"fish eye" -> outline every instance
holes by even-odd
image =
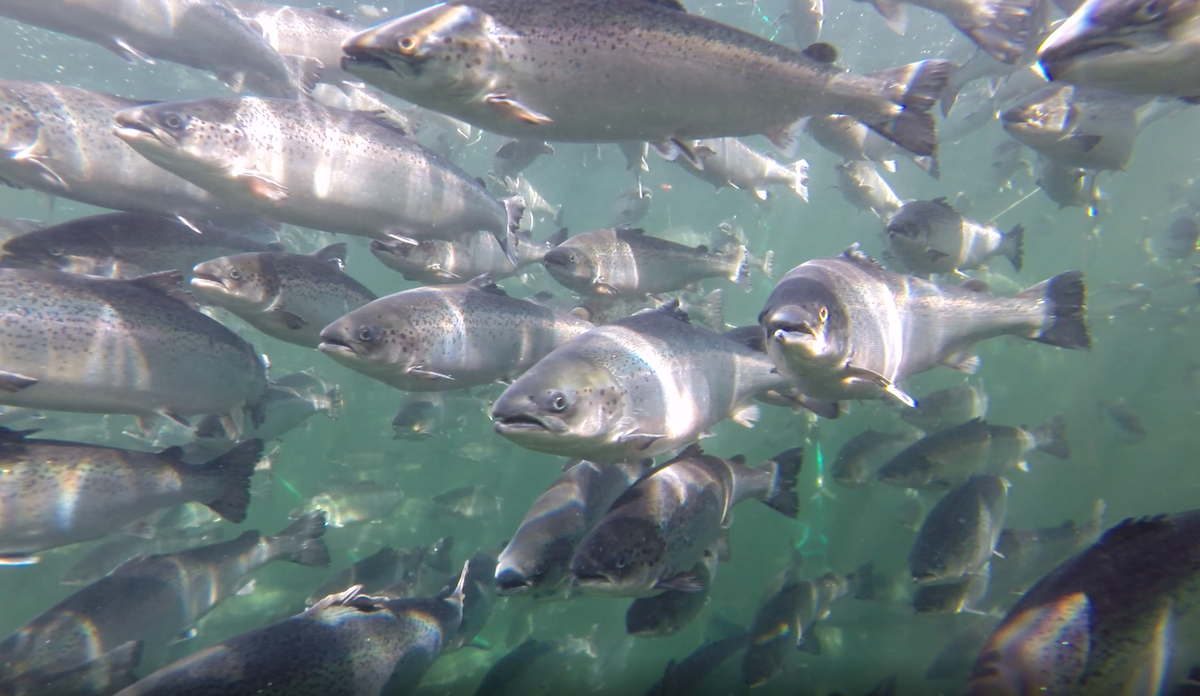
[[[182,128],[186,124],[184,117],[177,113],[173,112],[167,112],[161,117],[161,122],[167,129],[177,130]]]
[[[417,45],[416,37],[410,36],[405,36],[398,41],[398,49],[403,53],[410,53],[414,51]]]
[[[818,316],[819,320],[823,325],[828,319],[829,313],[827,307],[823,306],[819,309]]]
[[[573,253],[569,253],[568,256],[568,260],[572,263],[576,263],[578,262],[578,258],[577,254]]]
[[[239,280],[243,277],[240,271],[236,269],[230,270],[229,277],[233,280]]]
[[[1165,0],[1151,0],[1151,1],[1136,9],[1131,19],[1135,23],[1142,24],[1154,22],[1162,18],[1166,13],[1168,2]]]
[[[550,402],[551,409],[555,412],[564,412],[568,406],[568,401],[565,395],[560,392],[553,395]]]
[[[51,247],[47,250],[49,254],[54,257],[58,257],[63,256],[64,252],[63,248],[59,247]]]
[[[376,336],[376,332],[374,328],[369,326],[363,326],[358,329],[357,334],[358,339],[363,342],[368,342],[374,340]]]

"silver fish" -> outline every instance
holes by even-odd
[[[625,627],[627,635],[641,637],[663,637],[677,634],[695,621],[710,601],[712,585],[716,575],[720,552],[705,555],[690,571],[700,589],[696,591],[672,589],[650,597],[639,597],[632,602],[626,612]]]
[[[918,399],[918,406],[900,409],[899,415],[905,422],[928,433],[936,432],[972,419],[986,417],[988,408],[988,396],[982,388],[970,385],[961,385],[940,390],[927,394]]]
[[[847,202],[861,210],[870,210],[885,222],[902,207],[903,203],[872,163],[859,160],[848,160],[835,165],[838,181],[837,187]]]
[[[699,161],[700,166],[693,165],[684,157],[675,160],[684,170],[702,180],[712,184],[718,189],[729,187],[745,191],[761,204],[771,197],[767,187],[771,185],[784,185],[804,201],[808,202],[808,162],[802,159],[785,165],[752,149],[737,138],[719,138],[695,141],[686,143]]]
[[[604,296],[608,297],[664,293],[679,290],[707,278],[722,278],[744,285],[749,283],[745,246],[738,245],[731,253],[721,255],[710,252],[706,246],[692,248],[645,234],[644,230],[626,227],[586,232],[572,237],[544,255],[543,262],[550,275],[562,285],[583,295]]]
[[[573,586],[591,595],[635,597],[648,596],[663,590],[701,591],[703,587],[690,571],[707,554],[714,553],[721,530],[731,524],[732,507],[743,500],[756,498],[787,517],[796,517],[800,503],[794,490],[802,461],[802,450],[798,448],[783,452],[760,468],[748,468],[740,456],[729,460],[705,454],[694,443],[678,456],[634,484],[615,501],[601,520],[587,533],[576,548],[570,564]]]
[[[489,191],[498,196],[505,197],[520,197],[525,203],[528,214],[528,224],[524,223],[526,218],[521,218],[522,230],[533,230],[535,219],[552,220],[557,225],[562,225],[564,210],[563,205],[556,205],[548,201],[533,187],[528,178],[523,175],[519,174],[514,177],[497,177],[491,172],[487,172],[485,179]]]
[[[228,3],[211,0],[4,0],[0,5],[0,15],[98,44],[129,62],[164,60],[211,72],[239,91],[244,84],[260,94],[293,98],[310,90],[313,81],[312,66],[301,60],[286,58],[273,48],[257,24],[246,19]]]
[[[804,49],[818,41],[822,27],[825,14],[825,5],[824,0],[789,0],[786,5],[786,11],[776,22],[785,22],[791,30],[794,44],[799,49]]]
[[[198,221],[183,222],[176,218],[144,213],[125,212],[84,217],[29,232],[7,240],[0,248],[0,264],[6,267],[43,268],[83,274],[119,278],[130,278],[175,269],[189,275],[195,265],[212,258],[240,253],[270,251],[269,246],[251,240],[221,225]]]
[[[129,641],[76,668],[54,673],[44,673],[40,670],[34,670],[7,681],[0,681],[0,688],[6,696],[106,696],[115,693],[136,682],[137,677],[133,672],[140,664],[143,651],[143,641]]]
[[[506,143],[495,151],[490,172],[498,178],[509,177],[515,178],[525,169],[531,165],[541,156],[554,154],[554,148],[543,140],[517,139]]]
[[[616,462],[658,455],[695,441],[704,432],[728,417],[747,427],[757,420],[760,409],[751,401],[772,389],[786,389],[787,381],[775,373],[769,357],[738,342],[692,325],[674,302],[595,329],[561,345],[508,387],[491,409],[497,432],[528,449],[603,462]]]
[[[175,518],[166,514],[155,527],[154,537],[150,539],[131,534],[120,534],[94,545],[63,573],[60,582],[65,585],[87,585],[105,576],[124,562],[138,555],[172,553],[182,551],[199,546],[223,541],[224,531],[222,527],[201,531],[175,528],[163,522]]]
[[[599,4],[578,0],[568,2],[475,0],[440,4],[365,31],[345,42],[343,68],[413,103],[455,116],[487,130],[511,137],[573,142],[649,142],[678,155],[685,140],[769,134],[780,144],[789,141],[788,126],[804,116],[835,113],[851,114],[917,154],[932,154],[937,142],[929,115],[950,64],[931,60],[869,75],[857,75],[832,66],[835,52],[825,45],[804,53],[682,10],[680,5],[627,0]],[[584,46],[609,45],[616,40],[623,50],[589,53],[582,59]]]
[[[905,5],[913,5],[943,15],[959,30],[995,59],[1004,63],[1014,64],[1021,58],[1038,25],[1038,14],[1043,11],[1040,4],[1031,0],[857,0],[871,3],[896,33],[904,33],[906,21]]]
[[[1007,334],[1066,348],[1085,349],[1091,345],[1083,319],[1084,291],[1081,272],[1064,272],[1009,299],[954,287],[944,287],[919,279],[888,272],[854,246],[838,257],[808,261],[789,272],[775,288],[759,318],[766,333],[768,351],[779,370],[791,378],[806,396],[826,400],[878,399],[888,395],[911,406],[917,403],[894,385],[900,380],[940,365],[978,366],[970,347],[982,340]],[[881,307],[894,307],[895,311],[881,312]]]
[[[1094,215],[1098,208],[1101,200],[1101,193],[1096,184],[1097,172],[1062,164],[1049,158],[1039,157],[1036,183],[1049,198],[1058,205],[1060,210],[1066,207],[1085,207]]]
[[[630,225],[643,219],[649,212],[653,197],[649,190],[641,186],[640,181],[638,186],[620,191],[613,199],[613,225]]]
[[[979,653],[963,695],[1046,693],[1055,688],[1061,693],[1117,694],[1122,693],[1166,693],[1168,685],[1178,683],[1195,664],[1172,626],[1191,627],[1194,617],[1200,535],[1200,511],[1125,520],[1105,533],[1096,544],[1062,563],[1028,591],[1007,614]]]
[[[499,556],[496,572],[498,591],[504,595],[528,594],[536,600],[561,596],[570,590],[563,583],[569,579],[569,562],[575,548],[584,535],[603,517],[613,502],[635,482],[651,470],[650,460],[633,460],[628,462],[608,464],[585,461],[569,468],[544,491],[531,506],[511,539]]]
[[[469,485],[450,490],[432,497],[431,501],[447,511],[465,519],[479,519],[499,516],[501,509],[501,499],[490,493],[481,485]]]
[[[30,189],[99,207],[208,219],[231,215],[245,215],[249,212],[153,165],[111,133],[113,112],[138,105],[138,101],[73,87],[15,80],[0,80],[0,149],[10,154],[0,159],[0,179],[9,185]]]
[[[911,432],[881,432],[869,429],[854,436],[840,448],[830,469],[830,476],[835,482],[845,485],[857,485],[865,483],[874,477],[874,469],[888,459],[901,448],[908,446],[919,437],[919,433]],[[872,461],[877,465],[871,467]]]
[[[139,557],[122,564],[110,574],[85,587],[50,608],[0,642],[0,680],[32,670],[56,672],[72,669],[130,640],[143,640],[148,652],[161,653],[168,642],[177,639],[220,602],[236,593],[246,583],[246,576],[272,561],[283,560],[310,566],[327,566],[329,561],[328,551],[320,537],[324,534],[324,517],[318,513],[301,517],[274,537],[264,537],[256,531],[245,532],[238,539],[171,554]]]
[[[908,555],[909,574],[914,582],[921,585],[935,585],[957,582],[982,571],[991,558],[1003,526],[1007,505],[1009,482],[997,476],[975,476],[948,492],[928,514]]]
[[[163,414],[175,420],[198,414],[230,414],[236,422],[245,411],[256,424],[262,416],[255,409],[266,387],[265,364],[253,347],[219,323],[196,311],[193,299],[180,288],[181,275],[173,270],[127,281],[40,270],[0,269],[0,337],[0,365],[0,402],[13,405],[91,413],[124,413],[147,417]],[[37,298],[38,310],[31,309],[31,298]]]
[[[186,693],[198,696],[299,696],[305,694],[336,696],[380,696],[386,684],[406,692],[414,688],[455,633],[462,618],[463,600],[461,585],[455,593],[436,598],[389,600],[359,595],[359,585],[338,594],[328,596],[295,617],[257,629],[208,648],[152,673],[122,692],[122,696],[163,696]]]
[[[344,268],[347,247],[345,243],[336,243],[308,255],[269,251],[238,254],[209,260],[194,266],[191,286],[200,302],[226,309],[267,335],[302,347],[315,348],[321,343],[320,330],[331,322],[377,299],[373,292],[346,274]]]
[[[503,202],[491,196],[477,180],[428,150],[384,120],[294,100],[245,98],[214,98],[125,108],[114,115],[116,135],[152,162],[222,197],[273,219],[311,228],[375,238],[415,241],[432,238],[453,239],[480,231],[490,231],[511,257],[515,252],[512,236],[523,211],[524,203],[513,198]]]
[[[373,481],[361,481],[349,485],[333,487],[309,499],[291,512],[291,517],[295,520],[320,511],[329,527],[338,528],[365,524],[380,520],[397,508],[404,497],[403,491],[396,487],[383,486]]]
[[[646,157],[648,153],[649,147],[648,143],[641,141],[633,142],[618,143],[619,148],[626,160],[626,171],[633,171],[639,173],[649,171],[648,165],[646,161]]]
[[[303,8],[249,0],[222,0],[223,4],[233,9],[243,20],[259,31],[268,44],[289,61],[303,65],[316,78],[323,82],[338,85],[346,81],[355,81],[354,77],[341,69],[341,43],[364,28],[356,24],[334,7]]]
[[[482,232],[462,240],[453,241],[439,240],[424,240],[414,246],[400,242],[373,240],[370,247],[371,253],[386,266],[402,274],[405,279],[428,285],[461,283],[485,274],[496,280],[516,275],[529,265],[541,262],[546,253],[567,239],[568,229],[562,228],[544,240],[536,241],[522,234],[517,237],[517,264],[512,263],[490,234]]]
[[[1135,109],[1146,100],[1137,97],[1067,84],[1052,83],[1002,113],[1001,117],[1005,130],[1015,138],[1044,156],[1066,166],[1100,170],[1124,170],[1132,156],[1137,133]]]
[[[0,481],[0,503],[7,511],[0,523],[0,564],[22,565],[37,562],[36,552],[76,543],[98,539],[156,511],[194,501],[202,502],[230,521],[243,522],[250,501],[249,480],[262,453],[262,440],[249,440],[198,467],[183,463],[177,447],[155,454],[51,440],[27,439],[27,433],[0,428],[0,459],[5,469]]]
[[[527,301],[509,297],[485,275],[470,283],[409,290],[376,300],[330,324],[322,331],[320,349],[336,361],[398,389],[409,391],[443,391],[460,389],[516,378],[561,344],[589,330],[592,325],[572,315],[554,311]]]
[[[1024,227],[1018,224],[1005,234],[993,223],[981,223],[961,215],[942,197],[931,201],[912,201],[906,204],[887,220],[886,231],[889,249],[911,274],[922,277],[978,268],[997,256],[1006,257],[1017,272],[1021,271],[1024,251]]]

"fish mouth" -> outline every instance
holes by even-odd
[[[419,75],[426,60],[425,58],[412,56],[353,45],[353,38],[343,45],[343,55],[341,61],[342,69],[353,74],[357,71],[363,72],[384,71],[395,73],[400,76],[415,77]]]
[[[527,593],[533,589],[533,586],[525,576],[521,573],[512,569],[504,569],[497,572],[495,577],[497,593],[503,596],[513,596]]]
[[[198,290],[216,289],[225,290],[227,286],[221,278],[213,274],[193,270],[193,277],[190,283],[192,287]]]
[[[356,357],[357,353],[351,345],[333,337],[322,336],[322,341],[318,346],[318,350],[332,357]]]
[[[610,577],[602,573],[596,572],[582,572],[573,574],[571,582],[572,587],[581,588],[598,589],[615,587],[615,584]]]
[[[550,422],[535,415],[527,413],[521,413],[508,416],[498,417],[493,414],[495,419],[494,428],[497,433],[502,435],[521,432],[557,432],[563,429],[554,427]]]
[[[922,573],[920,574],[916,574],[912,576],[913,582],[918,585],[929,585],[939,580],[939,576],[933,573]]]
[[[802,322],[797,323],[787,322],[771,323],[767,328],[768,334],[776,341],[784,342],[793,337],[808,336],[815,339],[817,337],[816,330],[807,322]]]
[[[154,127],[152,123],[144,118],[144,115],[135,109],[132,114],[126,111],[118,111],[113,118],[116,125],[113,130],[114,134],[125,142],[141,142],[149,140],[158,141],[163,141],[162,133]]]

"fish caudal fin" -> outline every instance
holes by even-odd
[[[1016,271],[1020,273],[1023,263],[1023,256],[1024,230],[1023,226],[1018,224],[1010,232],[1002,235],[1002,240],[1000,248],[1001,252],[1008,258]]]
[[[274,557],[307,566],[327,567],[330,563],[329,551],[321,537],[325,534],[325,512],[318,510],[303,515],[291,523],[276,536],[268,539]]]
[[[799,510],[799,497],[795,490],[803,460],[803,448],[797,447],[782,452],[774,457],[767,465],[774,467],[774,473],[773,482],[767,498],[764,502],[773,509],[790,518],[797,518]]]
[[[335,385],[326,392],[327,404],[324,410],[329,419],[335,421],[339,419],[341,414],[341,409],[345,406],[341,394],[340,386]]]
[[[987,8],[986,16],[990,17],[990,21],[980,26],[959,26],[980,48],[997,60],[1005,64],[1014,65],[1019,61],[1034,30],[1036,11],[1038,7],[1038,0],[992,0],[983,3]]]
[[[809,165],[806,160],[801,159],[786,167],[790,176],[789,188],[798,196],[806,202],[809,202],[809,191],[807,185],[809,174]]]
[[[263,440],[255,438],[240,443],[225,453],[201,466],[204,474],[219,477],[225,482],[220,498],[205,504],[211,509],[230,522],[239,523],[245,520],[250,500],[250,482],[256,466],[262,457]]]
[[[1066,437],[1066,420],[1062,414],[1057,414],[1046,423],[1035,430],[1033,434],[1035,439],[1037,449],[1050,455],[1062,459],[1070,458],[1070,447]]]
[[[738,245],[729,255],[727,258],[730,270],[727,279],[741,286],[748,291],[751,289],[751,280],[749,276],[748,257],[748,251],[744,245]]]
[[[854,598],[862,600],[873,600],[875,596],[874,573],[874,562],[868,561],[847,576],[851,588],[850,593]]]
[[[518,264],[516,250],[517,242],[517,232],[520,227],[520,222],[526,210],[526,203],[520,195],[501,200],[506,210],[507,222],[506,230],[503,235],[497,234],[497,240],[508,259],[514,266]]]
[[[715,289],[696,305],[690,308],[695,316],[703,323],[719,333],[725,331],[724,310],[724,298],[722,289]]]
[[[940,168],[938,160],[934,154],[927,156],[914,156],[912,159],[913,163],[926,172],[929,176],[935,180],[940,180]]]
[[[774,275],[774,269],[773,265],[774,259],[774,253],[772,250],[768,250],[761,259],[760,270],[767,279],[773,279]]]
[[[939,98],[953,64],[944,60],[925,60],[919,62],[870,74],[870,76],[884,82],[888,92],[900,89],[900,96],[892,100],[903,107],[901,113],[889,122],[868,124],[871,128],[898,145],[918,156],[929,156],[936,152],[937,140],[933,116],[929,113]]]
[[[1086,350],[1090,349],[1090,338],[1085,321],[1085,297],[1086,293],[1081,271],[1070,271],[1054,277],[1036,287],[1044,291],[1043,298],[1046,304],[1050,325],[1033,339],[1037,341],[1064,348]]]

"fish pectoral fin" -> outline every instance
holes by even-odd
[[[441,267],[441,265],[436,263],[429,266],[429,271],[431,272],[439,278],[450,280],[462,280],[462,277],[452,272]]]
[[[50,185],[59,187],[65,191],[70,191],[69,185],[41,159],[41,155],[34,155],[29,148],[13,156],[12,159],[19,162],[27,163],[36,168],[43,179]]]
[[[193,626],[182,631],[173,639],[169,643],[169,645],[174,645],[195,638],[198,634],[198,630]]]
[[[949,256],[949,255],[936,249],[928,248],[926,251],[926,255],[929,260],[935,262],[941,259]]]
[[[701,592],[705,590],[705,585],[698,576],[690,572],[684,572],[669,578],[659,580],[655,585],[655,589],[670,590],[685,592]]]
[[[872,0],[872,4],[890,29],[897,34],[902,35],[906,32],[907,19],[904,5],[894,0]]]
[[[406,369],[406,374],[423,379],[434,380],[454,380],[454,377],[432,371],[426,370],[419,366],[414,366]]]
[[[0,554],[0,566],[26,566],[35,564],[40,561],[40,557],[35,555],[23,554]]]
[[[257,583],[255,578],[251,578],[250,580],[242,584],[235,592],[235,596],[247,596],[254,593],[257,588]]]
[[[739,408],[732,414],[731,419],[736,423],[744,427],[753,428],[761,416],[761,410],[756,404],[747,404]]]
[[[623,444],[632,444],[639,450],[644,450],[648,448],[656,441],[663,438],[665,436],[645,433],[632,432],[621,435],[616,438],[617,442]]]
[[[848,364],[845,369],[847,375],[846,380],[851,383],[864,383],[874,385],[908,406],[916,408],[917,401],[895,386],[893,382],[882,375],[868,369]]]
[[[674,139],[649,143],[651,147],[664,159],[668,161],[674,161],[681,157],[692,167],[703,172],[705,168],[704,163],[690,145],[678,139]],[[641,193],[639,183],[639,198]]]
[[[1091,134],[1078,134],[1071,136],[1071,142],[1083,152],[1089,152],[1099,145],[1103,138],[1102,136]]]
[[[140,519],[132,522],[124,526],[121,530],[123,534],[144,539],[153,539],[156,534],[156,530],[152,523],[146,519]]]
[[[530,108],[505,93],[492,93],[484,96],[484,103],[492,106],[508,116],[525,122],[537,125],[544,125],[552,122],[551,118]]]
[[[969,375],[973,375],[979,370],[982,361],[980,357],[968,351],[964,350],[946,357],[942,362],[943,365],[959,371]]]
[[[159,411],[157,414],[182,426],[190,429],[191,425],[187,419],[180,415],[164,411]]]
[[[583,460],[579,458],[569,458],[564,461],[562,468],[562,472],[565,472],[583,462]]]
[[[600,295],[611,297],[619,296],[619,290],[615,287],[599,279],[593,282],[593,291]]]
[[[392,232],[389,232],[385,235],[390,239],[409,246],[419,246],[418,241],[411,237]]]
[[[150,65],[154,65],[155,61],[153,58],[131,45],[123,39],[117,38],[113,38],[113,45],[108,48],[119,57],[128,63],[134,63],[139,60]]]
[[[820,417],[828,419],[837,419],[840,414],[840,406],[838,401],[827,401],[815,399],[805,396],[800,396],[798,402],[801,407],[810,411]]]
[[[15,373],[0,371],[0,392],[15,393],[37,384],[41,381],[40,380]]]
[[[279,203],[289,198],[290,192],[288,188],[263,174],[253,171],[243,170],[232,173],[233,178],[243,185],[249,194],[256,198],[262,199],[274,203]]]
[[[274,308],[269,311],[277,317],[283,320],[285,326],[291,330],[298,330],[309,325],[309,322],[302,317],[292,312],[282,308]]]

